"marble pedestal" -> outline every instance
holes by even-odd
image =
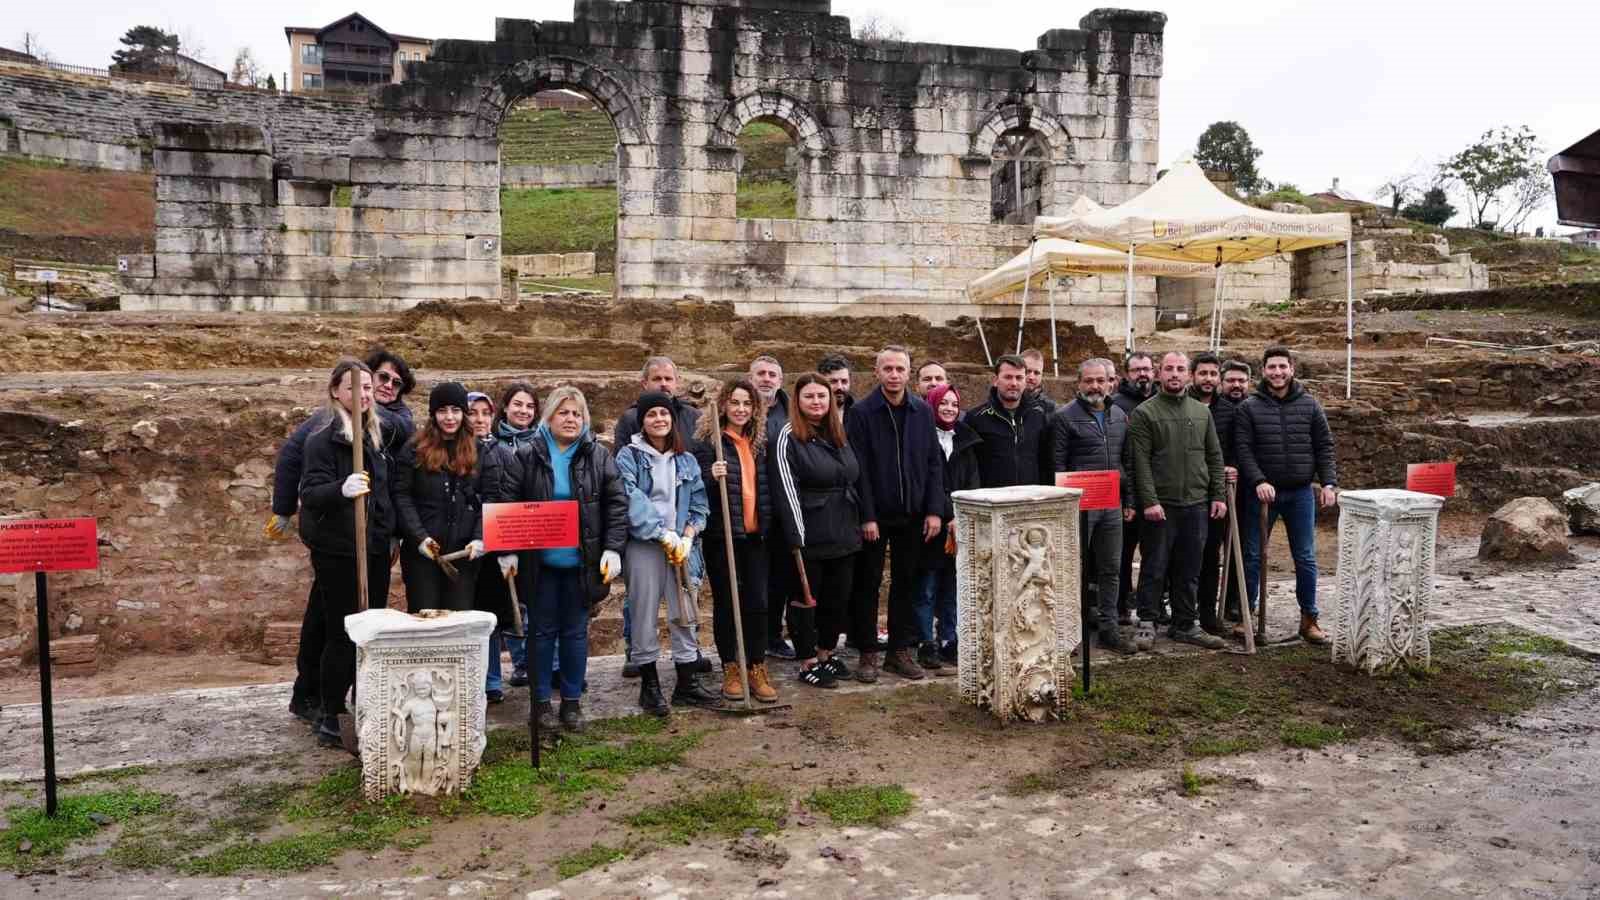
[[[383,608],[345,617],[345,629],[358,649],[354,713],[363,770],[363,792],[369,801],[393,794],[455,794],[467,786],[485,748],[486,702],[484,684],[489,638],[497,620],[493,614],[477,611],[439,612],[418,616]]]
[[[1349,663],[1371,674],[1404,665],[1426,667],[1431,657],[1426,618],[1433,594],[1437,518],[1444,499],[1435,495],[1399,490],[1344,491],[1340,495],[1338,590],[1328,621],[1333,660]]]
[[[953,497],[956,512],[960,689],[963,699],[991,711],[1003,721],[1037,721],[1064,716],[1074,677],[1069,655],[1082,638],[1080,606],[1079,489],[1038,486],[1019,486],[956,492]]]

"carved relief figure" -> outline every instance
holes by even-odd
[[[398,772],[398,787],[401,792],[431,794],[446,789],[450,779],[447,765],[443,761],[454,742],[455,723],[451,703],[453,693],[448,675],[427,670],[415,670],[401,677],[391,716],[392,738]],[[435,678],[440,682],[436,692]]]

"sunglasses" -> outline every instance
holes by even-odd
[[[403,383],[403,379],[399,376],[385,372],[381,372],[376,375],[376,381],[380,384],[392,384],[399,385]]]

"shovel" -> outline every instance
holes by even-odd
[[[470,553],[470,549],[464,549],[451,553],[438,556],[435,560],[448,577],[454,580],[459,578],[459,569],[454,565],[454,561],[468,557]]]
[[[1218,602],[1225,606],[1231,565],[1237,591],[1243,595],[1245,582],[1241,545],[1238,528],[1236,484],[1231,482],[1227,484],[1228,502],[1228,536],[1224,543],[1221,576],[1219,586]],[[1241,652],[1246,655],[1254,655],[1256,651],[1255,638],[1248,598],[1244,598],[1240,605],[1241,622],[1244,634],[1244,647],[1242,651],[1230,650],[1230,652]]]
[[[369,609],[368,595],[369,591],[367,548],[367,494],[354,499],[354,521],[358,595],[356,607],[358,613]],[[364,418],[360,400],[361,395],[359,374],[353,370],[347,374],[351,381],[352,458],[353,472],[365,472],[364,449],[365,437]],[[343,746],[351,754],[359,757],[359,745],[353,716],[348,710],[337,717]],[[355,681],[350,688],[351,703],[355,700]]]

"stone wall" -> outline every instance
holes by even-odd
[[[1442,235],[1415,235],[1409,227],[1386,227],[1362,227],[1352,249],[1355,296],[1362,297],[1391,294],[1434,293],[1485,289],[1489,287],[1487,266],[1474,262],[1469,252],[1451,253],[1448,240]],[[1313,299],[1345,296],[1347,290],[1345,248],[1341,245],[1305,251],[1296,255],[1293,292],[1297,297]]]
[[[507,188],[561,188],[614,186],[616,182],[616,168],[614,162],[584,164],[514,165],[507,164],[502,166],[501,185]]]
[[[219,203],[230,219],[164,216],[175,247],[222,248],[240,258],[208,260],[213,270],[157,254],[154,278],[131,286],[124,308],[301,308],[324,301],[381,305],[498,294],[499,247],[484,243],[499,232],[498,128],[507,110],[520,99],[554,87],[582,91],[608,113],[618,133],[618,294],[629,299],[676,298],[688,293],[736,303],[741,312],[894,311],[942,320],[976,311],[964,301],[963,287],[1026,242],[1023,226],[991,225],[991,155],[1003,133],[1035,131],[1048,150],[1041,211],[1060,215],[1080,193],[1106,205],[1120,202],[1152,182],[1156,166],[1163,14],[1097,9],[1073,28],[1047,31],[1030,52],[851,39],[849,20],[831,15],[827,0],[685,2],[584,0],[573,22],[499,20],[494,42],[443,41],[407,83],[386,87],[375,102],[372,134],[350,143],[334,162],[352,190],[350,209],[291,214],[228,200],[226,185],[194,181],[209,174],[164,170],[180,203]],[[735,210],[736,135],[756,119],[784,126],[799,149],[797,219],[738,219]],[[227,230],[262,228],[287,230],[282,244],[270,250],[228,250]],[[302,164],[268,121],[274,163],[309,181]],[[414,260],[393,273],[354,251],[375,243],[406,254],[379,258]],[[309,248],[316,263],[284,264]],[[1154,290],[1141,292],[1140,306],[1153,307]],[[294,238],[302,230],[331,236]]]

